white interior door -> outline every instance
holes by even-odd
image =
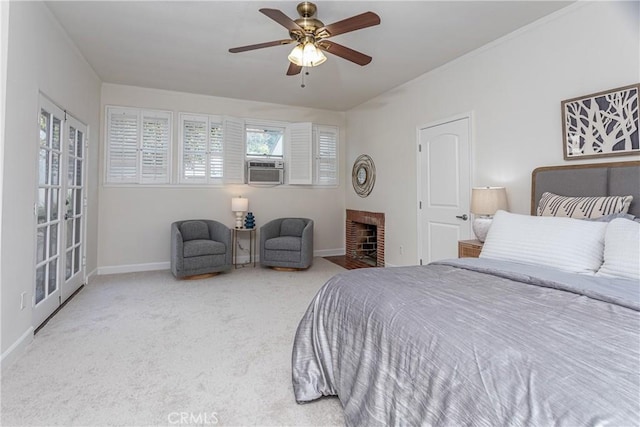
[[[39,131],[38,179],[36,212],[36,257],[32,322],[34,326],[40,325],[70,296],[84,283],[84,234],[85,208],[84,167],[86,147],[86,126],[69,116],[61,109],[45,98],[40,96]]]
[[[471,176],[470,147],[470,117],[459,119],[419,129],[418,184],[419,198],[418,227],[419,257],[423,264],[438,260],[457,257],[457,241],[463,239],[469,239],[471,234],[469,206],[470,200],[470,180]]]

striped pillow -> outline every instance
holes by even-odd
[[[499,210],[494,217],[479,258],[484,258],[546,266],[569,272],[593,275],[600,267],[603,261],[605,231],[608,223],[585,221],[571,218],[530,216],[514,214]]]
[[[604,263],[595,275],[599,276],[617,278],[625,278],[640,281],[640,224],[624,219],[615,219],[608,224],[605,235]]]
[[[633,196],[608,196],[586,197],[574,197],[562,196],[547,192],[544,192],[539,202],[537,212],[537,216],[550,216],[576,218],[580,219],[587,218],[596,218],[607,215],[621,213],[627,213],[630,205],[633,200]]]

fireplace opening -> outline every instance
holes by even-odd
[[[363,267],[384,267],[384,238],[385,234],[384,213],[371,212],[351,210],[347,210],[346,227],[346,252],[345,256],[358,266]]]
[[[355,223],[354,226],[356,230],[356,244],[352,254],[352,258],[362,261],[371,266],[377,266],[377,226],[372,224]]]

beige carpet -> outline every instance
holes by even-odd
[[[295,403],[291,383],[291,349],[296,327],[313,296],[326,280],[344,269],[317,257],[309,270],[300,272],[278,272],[260,267],[239,269],[212,278],[195,281],[178,281],[167,271],[100,276],[84,289],[38,333],[23,358],[2,377],[1,425],[132,425],[341,425],[345,422],[338,398],[325,398],[303,405]]]

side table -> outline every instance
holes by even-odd
[[[256,264],[255,258],[256,258],[255,252],[256,240],[256,229],[237,228],[233,228],[232,231],[233,258],[233,263],[235,268],[244,267],[252,263],[254,268]],[[242,263],[238,263],[237,259],[238,253],[238,241],[239,233],[249,233],[249,261]]]
[[[479,257],[480,253],[482,249],[483,243],[478,240],[462,240],[458,242],[458,258],[469,257],[475,258]]]

